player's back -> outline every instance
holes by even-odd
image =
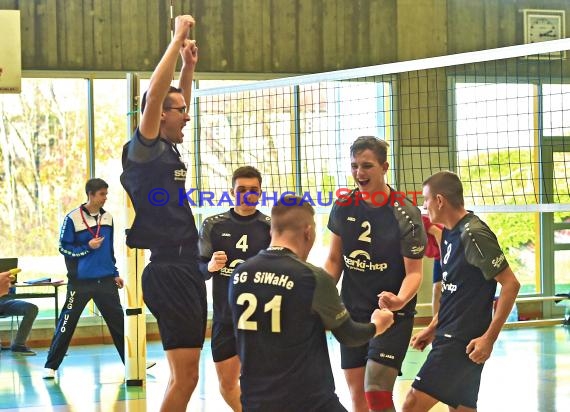
[[[315,410],[335,396],[334,385],[323,324],[320,318],[312,309],[313,300],[316,283],[315,272],[319,269],[300,260],[286,248],[269,248],[237,267],[230,281],[229,299],[232,310],[233,323],[237,333],[238,354],[242,365],[241,378],[242,402],[248,410],[282,411],[303,410]]]

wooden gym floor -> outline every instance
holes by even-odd
[[[145,387],[126,387],[123,382],[124,368],[112,345],[76,346],[70,348],[55,380],[42,380],[43,366],[47,353],[47,348],[34,348],[38,353],[36,357],[14,355],[9,351],[3,351],[0,355],[0,409],[8,411],[44,412],[49,411],[114,411],[146,412],[158,410],[168,377],[168,368],[159,342],[149,342],[148,347],[148,360],[155,360],[158,364],[149,370]],[[504,330],[496,344],[493,355],[484,369],[479,399],[479,411],[495,412],[499,411],[542,412],[567,411],[570,403],[570,328],[558,325],[549,327],[523,328]],[[187,411],[216,412],[229,410],[219,394],[216,375],[207,341],[202,355],[200,380]],[[425,358],[425,353],[409,350],[403,369],[403,375],[397,381],[394,397],[398,410],[414,376]],[[333,337],[329,336],[329,348],[339,397],[346,407],[350,407],[349,395],[339,364],[339,348]],[[447,411],[443,405],[437,405],[432,411]]]

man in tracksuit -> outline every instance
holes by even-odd
[[[117,288],[123,288],[123,279],[119,277],[113,247],[113,220],[111,215],[103,209],[107,196],[108,184],[101,179],[95,178],[87,181],[85,189],[88,201],[72,211],[65,217],[60,231],[59,250],[64,256],[68,274],[67,294],[64,307],[60,314],[45,365],[44,379],[52,379],[63,360],[82,312],[89,301],[93,299],[108,326],[111,336],[124,364],[124,321],[123,312]]]

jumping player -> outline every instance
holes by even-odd
[[[270,245],[270,218],[259,211],[256,206],[261,192],[262,176],[258,170],[250,166],[243,166],[233,172],[231,193],[235,200],[235,207],[226,212],[207,218],[200,229],[199,249],[202,262],[200,267],[206,278],[213,277],[213,318],[211,342],[212,354],[218,376],[220,391],[224,399],[234,411],[241,411],[239,380],[240,364],[237,354],[231,313],[228,303],[228,286],[231,273],[236,266]]]
[[[132,248],[151,249],[150,263],[145,267],[142,276],[142,287],[144,302],[156,318],[170,370],[170,377],[160,411],[180,412],[185,410],[198,381],[199,359],[205,336],[207,311],[205,282],[198,266],[198,232],[187,198],[180,198],[179,193],[185,193],[186,167],[176,147],[184,138],[182,130],[190,118],[187,111],[195,66],[198,59],[198,51],[195,41],[188,39],[189,31],[196,23],[191,15],[176,16],[174,34],[169,45],[150,78],[149,88],[143,97],[141,107],[141,120],[131,139],[123,148],[123,172],[120,180],[129,195],[136,213],[135,220],[127,235],[127,245]],[[170,87],[179,53],[183,61],[179,81],[180,88]],[[161,201],[157,204],[153,195],[159,188]]]
[[[490,357],[494,343],[514,304],[520,285],[508,264],[495,236],[488,226],[475,215],[464,209],[463,188],[458,176],[452,172],[444,171],[435,174],[425,180],[423,189],[424,205],[432,222],[444,225],[442,240],[442,264],[443,276],[440,308],[429,325],[411,339],[411,346],[422,351],[430,342],[433,346],[407,395],[403,408],[404,412],[426,412],[439,401],[448,404],[450,411],[476,411],[481,375],[485,361]],[[492,312],[497,283],[501,283],[501,290],[494,316]]]
[[[385,183],[385,175],[388,169],[386,142],[375,137],[363,136],[356,139],[350,149],[352,175],[358,187],[334,205],[329,218],[328,227],[332,233],[330,251],[324,267],[337,283],[343,272],[341,296],[352,318],[359,322],[366,321],[378,306],[394,311],[395,324],[385,333],[358,347],[341,346],[341,363],[350,392],[354,412],[375,411],[394,411],[392,396],[393,387],[407,350],[412,331],[417,292],[422,281],[422,260],[426,243],[426,237],[419,210],[411,201],[395,191]]]
[[[233,322],[236,331],[238,352],[241,362],[241,397],[244,410],[252,412],[284,412],[288,411],[325,412],[345,411],[334,391],[334,383],[327,346],[325,328],[329,328],[337,339],[347,345],[358,345],[383,332],[393,323],[393,314],[387,310],[376,310],[365,323],[357,323],[352,320],[341,302],[334,284],[325,271],[305,262],[316,237],[313,207],[296,196],[285,196],[271,210],[271,246],[237,267],[234,271],[230,282],[229,297]]]

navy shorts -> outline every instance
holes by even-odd
[[[202,348],[205,337],[207,315],[206,292],[205,282],[198,268],[198,263],[192,264],[184,262],[155,262],[151,261],[145,268],[142,275],[142,282],[143,300],[151,312],[156,317],[164,350],[180,348]]]
[[[441,282],[442,280],[442,273],[441,260],[439,259],[434,259],[433,270],[433,282],[431,283]]]
[[[347,412],[347,410],[341,403],[336,394],[325,402],[319,405],[309,402],[303,405],[295,404],[295,405],[279,403],[263,402],[255,403],[255,405],[243,404],[243,412],[290,412],[294,411],[313,412]]]
[[[220,362],[237,355],[235,334],[234,333],[233,324],[231,324],[214,321],[212,326],[211,347],[212,355],[214,362]]]
[[[432,348],[425,362],[418,373],[413,383],[412,387],[454,408],[461,406],[476,409],[480,382],[483,365],[472,362],[466,353],[466,343],[455,339],[436,336],[432,344]]]
[[[357,347],[348,347],[344,345],[340,344],[341,354],[341,369],[348,369],[360,367],[364,367],[368,359],[373,360],[379,363],[397,369],[401,375],[401,367],[409,346],[412,333],[414,319],[413,315],[408,314],[399,316],[396,311],[394,324],[384,333],[370,340],[367,344]],[[366,320],[358,320],[362,322],[366,322]]]

